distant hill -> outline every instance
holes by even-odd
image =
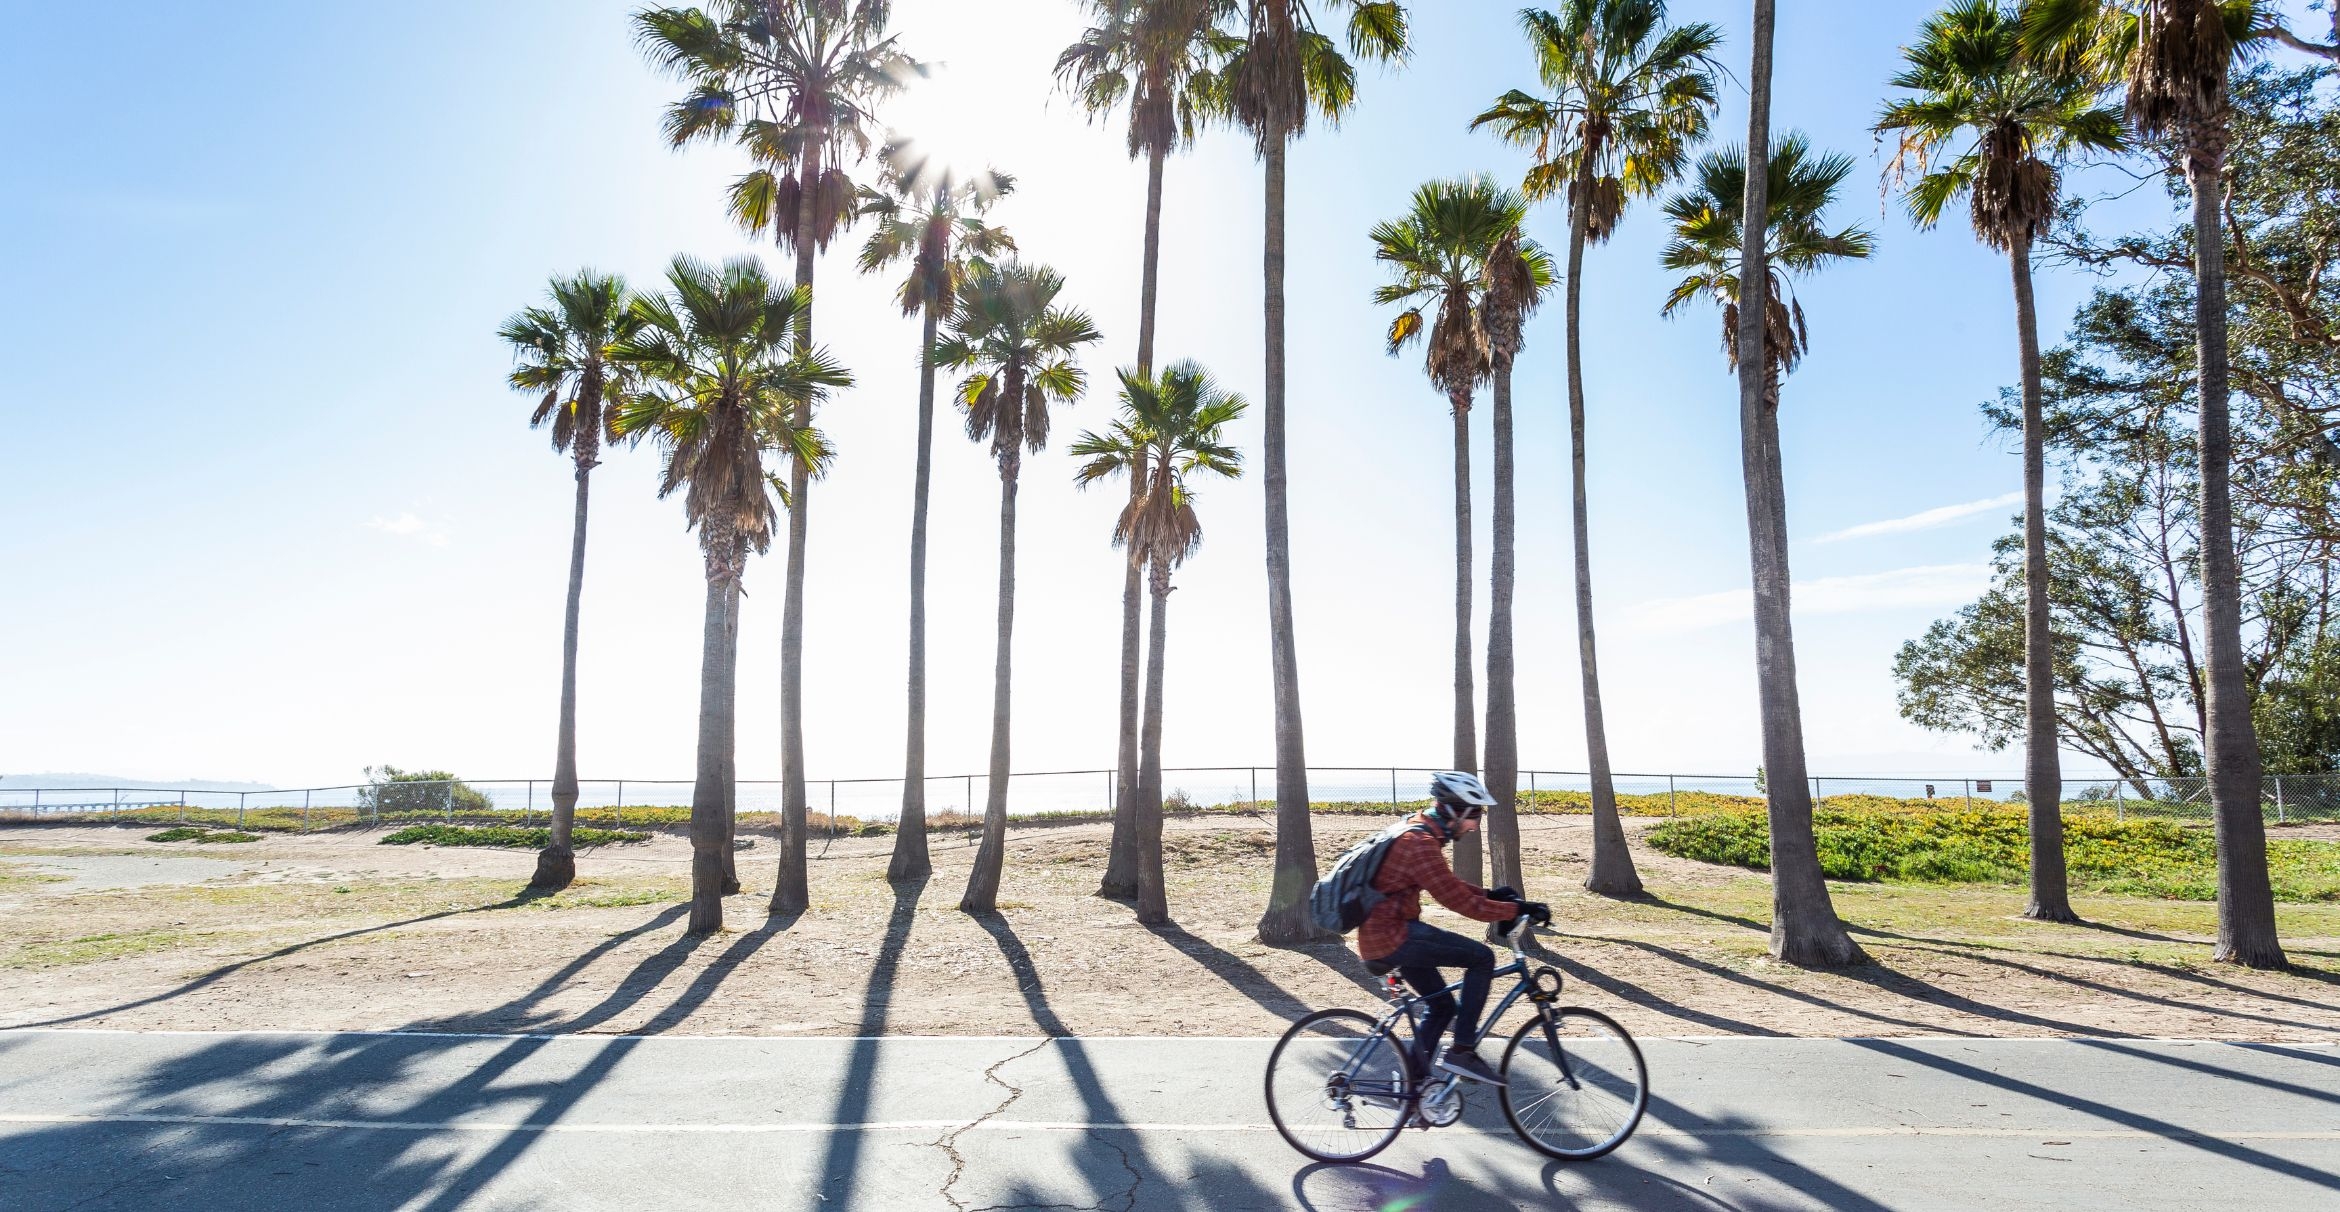
[[[71,788],[109,789],[113,788],[229,792],[273,790],[273,785],[264,783],[190,779],[178,781],[128,778],[123,776],[89,773],[66,772],[58,773],[16,774],[0,775],[0,789]]]

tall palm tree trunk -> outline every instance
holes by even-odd
[[[568,886],[576,876],[572,841],[575,807],[579,797],[576,750],[577,661],[592,459],[587,452],[593,438],[580,431],[574,439],[578,447],[572,545],[566,604],[559,712],[549,842],[540,852],[530,887],[555,891]]]
[[[2029,236],[2018,232],[2009,250],[2015,293],[2022,379],[2026,637],[2026,789],[2030,822],[2030,899],[2024,916],[2044,921],[2077,922],[2069,901],[2061,812],[2061,779],[2053,652],[2051,581],[2047,556],[2043,397]]]
[[[1162,844],[1163,821],[1162,761],[1161,756],[1166,645],[1166,609],[1171,587],[1168,567],[1158,562],[1150,571],[1151,605],[1139,796],[1137,921],[1149,925],[1168,924]]]
[[[939,303],[930,297],[924,309],[910,555],[909,621],[906,746],[903,796],[888,873],[889,881],[922,880],[931,874],[925,813],[926,639],[925,597],[935,388],[936,377],[933,356],[939,325]]]
[[[2234,547],[2229,479],[2233,456],[2229,413],[2227,292],[2221,211],[2227,132],[2222,127],[2190,130],[2185,141],[2196,241],[2196,317],[2198,330],[2200,513],[2206,679],[2204,758],[2214,810],[2218,871],[2219,932],[2213,958],[2261,969],[2284,968],[2288,962],[2278,939],[2268,871],[2262,800],[2263,770],[2243,668],[2239,574]]]
[[[1867,959],[1835,915],[1818,860],[1806,768],[1794,658],[1784,493],[1777,433],[1777,372],[1764,343],[1767,314],[1768,157],[1775,0],[1755,0],[1737,342],[1743,467],[1748,518],[1761,721],[1767,785],[1773,884],[1772,955],[1798,965],[1845,966]]]
[[[1285,323],[1285,202],[1288,135],[1268,140],[1263,155],[1265,172],[1263,464],[1267,569],[1275,727],[1277,847],[1271,900],[1258,925],[1259,938],[1270,945],[1292,945],[1316,940],[1320,935],[1308,914],[1307,900],[1318,873],[1311,831],[1291,590],[1286,440]]]
[[[1526,883],[1521,861],[1517,814],[1518,770],[1513,608],[1516,574],[1515,460],[1513,431],[1512,354],[1498,350],[1492,361],[1493,488],[1490,617],[1488,634],[1485,781],[1496,803],[1487,813],[1486,845],[1492,856],[1492,883],[1525,890]]]
[[[1121,656],[1121,694],[1116,808],[1107,871],[1098,894],[1113,899],[1127,899],[1137,894],[1134,837],[1138,771],[1142,581],[1140,568],[1133,562],[1125,570]],[[1166,151],[1157,147],[1148,151],[1148,191],[1143,240],[1137,370],[1141,376],[1149,375],[1153,365],[1158,293],[1159,249]],[[1132,499],[1139,497],[1143,476],[1132,472]]]
[[[725,830],[731,755],[735,742],[736,631],[734,621],[738,564],[728,538],[717,538],[706,557],[707,592],[702,643],[701,700],[690,830],[692,849],[692,895],[686,930],[699,935],[722,928],[723,853],[731,848]]]
[[[1567,379],[1571,443],[1572,515],[1575,605],[1582,699],[1590,781],[1593,833],[1590,865],[1584,888],[1609,896],[1635,896],[1643,891],[1617,810],[1598,671],[1590,554],[1586,440],[1586,409],[1581,344],[1582,268],[1588,233],[1592,180],[1589,169],[1580,172],[1573,202],[1565,300]]]
[[[1143,637],[1143,575],[1138,561],[1125,559],[1120,658],[1119,744],[1114,821],[1106,871],[1097,894],[1110,899],[1129,900],[1138,894],[1138,852],[1137,819],[1141,796],[1139,717],[1141,691],[1141,644]],[[1132,472],[1131,497],[1133,502],[1142,494],[1143,472]]]
[[[1015,570],[1015,522],[1020,456],[1012,450],[1002,461],[994,700],[987,798],[982,838],[960,910],[972,914],[995,913],[1003,866],[1010,770],[1010,721]],[[1021,401],[1022,393],[1020,382],[1002,395],[1008,401]],[[1004,410],[1016,407],[1013,403],[1001,405]]]
[[[720,885],[722,893],[727,896],[743,891],[736,872],[737,778],[737,749],[735,740],[724,752],[722,845],[720,851],[721,874]],[[733,568],[739,571],[730,583],[730,600],[727,606],[728,647],[734,679],[736,679],[736,658],[741,607],[744,591],[741,583],[747,554],[745,540],[734,542]]]
[[[783,796],[780,855],[770,910],[774,914],[800,913],[810,906],[807,873],[807,798],[804,767],[802,680],[805,569],[809,502],[809,470],[801,460],[791,458],[787,565],[783,607],[781,677]],[[814,285],[816,243],[814,236],[822,164],[818,139],[811,139],[799,171],[800,195],[794,244],[796,286],[808,289]],[[812,404],[808,397],[794,403],[792,422],[800,430],[811,427]],[[809,303],[804,313],[803,340],[806,349],[813,345],[812,309]]]
[[[1449,401],[1454,433],[1455,595],[1452,768],[1475,773],[1478,761],[1472,643],[1473,551],[1468,411],[1469,395],[1460,393]],[[1483,883],[1483,849],[1477,833],[1457,838],[1453,858],[1454,869],[1467,883]]]

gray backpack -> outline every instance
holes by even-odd
[[[1376,906],[1388,898],[1372,886],[1391,846],[1401,835],[1411,831],[1430,832],[1417,822],[1405,821],[1394,825],[1344,852],[1312,889],[1309,900],[1310,914],[1319,929],[1344,934],[1357,929]]]

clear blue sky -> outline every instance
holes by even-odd
[[[557,274],[590,264],[650,285],[671,256],[755,251],[721,216],[721,189],[741,165],[730,150],[668,151],[656,133],[660,105],[677,93],[634,50],[622,0],[188,6],[145,1],[107,10],[96,59],[31,35],[0,43],[0,262],[13,286],[0,303],[19,361],[0,389],[0,768],[297,782],[346,780],[376,761],[505,778],[549,771],[570,500],[568,466],[526,422],[495,327]],[[1777,116],[1864,163],[1839,213],[1879,231],[1878,257],[1803,286],[1815,352],[1788,387],[1784,419],[1807,725],[1816,771],[1941,773],[2017,766],[1898,722],[1887,668],[1896,645],[1973,595],[2014,506],[2000,501],[1943,524],[1817,542],[1847,529],[2005,497],[2019,486],[2017,461],[1977,416],[2015,362],[2006,268],[1957,224],[1919,235],[1881,204],[1868,122],[1924,3],[1783,4]],[[1416,4],[1417,57],[1402,73],[1365,72],[1356,116],[1293,154],[1291,304],[1295,564],[1311,761],[1410,765],[1443,760],[1450,721],[1450,425],[1415,360],[1384,357],[1367,232],[1425,178],[1486,169],[1515,178],[1524,158],[1464,126],[1499,90],[1533,82],[1507,3]],[[1656,209],[1644,206],[1587,265],[1594,555],[1613,750],[1620,769],[1746,773],[1758,760],[1734,403],[1711,310],[1664,322]],[[893,112],[903,129],[1017,173],[1024,188],[996,212],[1108,333],[1092,374],[1132,357],[1143,180],[1112,127],[1094,128],[1052,91],[1047,66],[1081,21],[1066,0],[901,0],[896,19],[907,49],[947,67]],[[823,262],[823,338],[862,380],[823,420],[843,454],[813,502],[807,696],[812,777],[880,776],[898,770],[915,331],[838,249]],[[686,775],[691,763],[701,579],[677,504],[654,500],[651,457],[620,451],[597,474],[584,632],[582,750],[587,777]],[[1061,449],[1026,464],[1016,748],[1021,770],[1110,764],[1120,585],[1109,492],[1076,493]],[[1206,491],[1207,543],[1173,601],[1170,764],[1239,764],[1271,760],[1257,480]],[[1522,750],[1543,769],[1582,768],[1568,569],[1558,308],[1536,321],[1520,374]],[[1259,175],[1244,139],[1215,132],[1170,172],[1161,346],[1257,396]],[[979,769],[986,749],[996,481],[980,451],[945,424],[937,449],[931,770]],[[751,568],[742,673],[741,773],[777,776],[778,556]],[[1721,21],[1743,77],[1745,5],[1676,0],[1676,19]],[[2051,343],[2090,282],[2048,273],[2039,288]],[[1062,420],[1065,437],[1110,417],[1102,390]],[[1564,234],[1556,209],[1533,220],[1547,244]],[[1717,130],[1744,131],[1737,88]]]

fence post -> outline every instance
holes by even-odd
[[[41,799],[41,788],[35,786],[34,790],[33,807],[33,817],[36,821],[40,815]]]
[[[452,780],[442,786],[445,796],[443,811],[446,823],[453,825],[453,813],[454,797]]]
[[[1398,802],[1397,787],[1397,772],[1393,767],[1390,772],[1391,780],[1391,804],[1393,808],[1397,806]]]
[[[1531,812],[1533,807],[1539,800],[1536,781],[1536,771],[1529,771],[1530,790],[1529,803]]]
[[[304,789],[304,801],[302,823],[302,832],[306,832],[310,824],[310,811],[312,791]]]
[[[1965,794],[1965,805],[1968,812],[1973,812],[1973,779],[1962,780]]]
[[[2124,790],[2124,783],[2117,778],[2114,784],[2114,799],[2116,810],[2116,821],[2125,820],[2125,814],[2123,802]]]
[[[1668,781],[1669,817],[1678,816],[1678,809],[1676,798],[1676,775],[1668,774]]]
[[[244,812],[247,792],[238,792],[239,800],[235,826],[238,830],[242,829],[244,822]]]
[[[2276,809],[2277,809],[2277,823],[2282,825],[2286,821],[2283,788],[2283,780],[2281,775],[2274,776]]]
[[[836,810],[836,781],[830,780],[828,788],[828,811],[831,837],[832,843],[838,834]]]
[[[187,822],[187,811],[185,799],[185,793],[183,790],[179,792],[179,806],[181,810],[179,823],[184,826]],[[36,806],[37,804],[37,791],[36,793]]]
[[[624,780],[617,780],[616,791],[616,804],[614,809],[616,817],[616,827],[623,829],[623,798]]]
[[[522,822],[523,827],[527,825],[533,813],[533,779],[527,781],[526,796]]]
[[[117,788],[112,790],[112,806],[109,814],[110,818],[118,818],[120,807],[120,795],[121,789]]]
[[[1254,813],[1258,812],[1259,808],[1257,777],[1257,767],[1249,768],[1251,795],[1251,808]]]
[[[1813,800],[1816,805],[1822,797],[1821,785],[1822,779],[1816,776],[1812,778],[1813,792]]]
[[[1106,772],[1106,781],[1108,804],[1108,813],[1112,814],[1117,811],[1116,796],[1116,784],[1117,772]]]
[[[964,776],[965,782],[963,797],[965,806],[964,812],[969,824],[967,831],[963,833],[963,846],[973,845],[975,816],[973,812],[972,789],[972,774]]]

